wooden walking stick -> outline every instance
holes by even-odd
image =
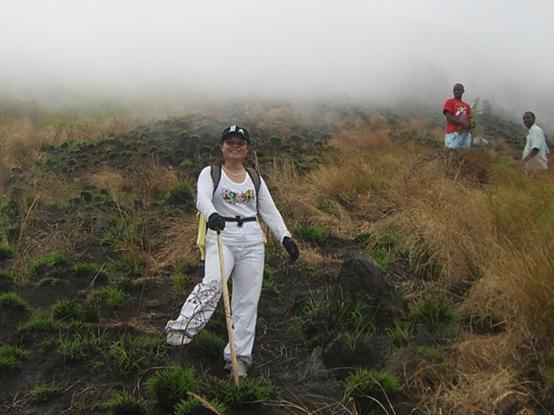
[[[237,358],[234,339],[234,332],[230,304],[228,287],[225,278],[225,271],[223,249],[220,232],[218,230],[217,235],[217,239],[219,259],[220,271],[222,287],[225,313],[227,329],[229,341],[231,358],[232,376],[235,385],[239,386],[239,378],[237,368]]]

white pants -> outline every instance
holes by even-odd
[[[231,308],[233,320],[235,344],[238,357],[249,366],[252,362],[252,351],[254,342],[258,303],[262,288],[264,261],[264,245],[261,243],[256,245],[238,248],[223,245],[226,282],[230,275],[232,279],[232,295]],[[197,284],[185,302],[177,319],[169,321],[166,326],[166,331],[182,331],[189,337],[196,335],[208,322],[218,304],[222,291],[217,241],[209,238],[206,243],[205,275],[201,283]],[[224,359],[230,361],[230,348],[228,343],[224,351]]]

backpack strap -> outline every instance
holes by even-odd
[[[246,167],[246,170],[255,186],[256,198],[256,210],[258,210],[259,190],[260,192],[261,182],[261,178],[259,174],[255,169],[250,167]]]
[[[210,166],[210,170],[212,181],[214,186],[213,190],[213,194],[215,194],[216,189],[220,181],[221,177],[221,165],[217,164],[214,164]]]

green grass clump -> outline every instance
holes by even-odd
[[[401,385],[399,379],[393,374],[384,370],[378,370],[358,369],[346,378],[346,390],[345,395],[355,401],[362,401],[368,397],[379,399],[395,394],[401,390]]]
[[[143,258],[138,255],[131,253],[126,253],[118,257],[109,261],[108,266],[109,270],[117,274],[127,277],[133,277],[142,276],[146,267],[146,262]]]
[[[370,255],[381,269],[385,270],[385,271],[389,269],[392,262],[400,255],[397,248],[398,238],[396,235],[389,233],[377,233],[368,235],[366,244],[367,243]]]
[[[311,242],[318,243],[322,243],[326,241],[330,236],[330,232],[328,228],[323,225],[313,224],[305,224],[297,229],[297,234],[299,238]]]
[[[245,408],[258,406],[269,399],[274,391],[274,387],[269,378],[263,376],[255,379],[251,378],[242,379],[237,387],[231,380],[229,380],[223,384],[218,392],[221,401],[231,408]]]
[[[440,352],[437,347],[433,346],[426,345],[416,346],[416,351],[425,358],[432,361],[437,362],[439,362],[443,360],[442,354]]]
[[[375,262],[382,270],[386,271],[390,268],[391,262],[390,252],[380,247],[369,251],[369,254]]]
[[[18,325],[17,330],[18,334],[22,335],[24,338],[31,337],[35,335],[40,335],[49,334],[53,332],[61,327],[61,322],[54,320],[47,314],[41,311],[34,310],[28,320]]]
[[[29,267],[29,273],[32,278],[37,279],[54,275],[58,273],[61,269],[66,268],[69,262],[63,253],[59,252],[53,252],[37,260],[32,262]]]
[[[210,414],[215,412],[211,409],[213,408],[216,412],[214,413],[225,413],[227,409],[225,405],[221,403],[217,400],[205,400],[205,404],[198,399],[192,396],[188,398],[181,400],[175,407],[173,414],[176,415],[196,415],[202,413]],[[208,406],[212,408],[207,409]]]
[[[66,360],[75,362],[86,361],[95,356],[99,355],[102,351],[106,349],[107,342],[107,333],[104,331],[96,332],[77,323],[69,330],[70,332],[60,336],[57,340],[57,350]]]
[[[8,245],[6,244],[0,244],[0,261],[4,261],[5,260],[14,258],[16,253],[14,249]]]
[[[150,377],[146,383],[148,388],[155,396],[160,406],[166,410],[171,411],[179,401],[188,397],[188,392],[196,392],[200,382],[195,373],[192,369],[185,369],[179,366],[175,365],[159,371]]]
[[[280,295],[280,290],[277,285],[273,276],[275,271],[270,265],[266,264],[264,268],[263,279],[262,292],[269,294],[276,295]]]
[[[199,400],[193,397],[189,397],[191,398],[180,400],[175,407],[173,414],[176,415],[191,415],[203,408],[203,406]]]
[[[186,169],[190,168],[194,166],[194,162],[192,160],[188,159],[184,159],[179,165],[180,168],[182,169]]]
[[[9,345],[0,345],[0,372],[4,372],[11,369],[18,367],[21,365],[23,359],[28,355],[28,351],[20,347]]]
[[[325,200],[323,201],[319,201],[317,204],[317,208],[323,212],[335,216],[339,216],[340,212],[340,206],[337,202],[333,201]]]
[[[51,308],[53,319],[63,321],[80,321],[93,322],[98,320],[98,318],[96,310],[92,308],[82,308],[72,300],[67,298],[62,298],[53,304]]]
[[[98,272],[99,268],[97,264],[93,263],[77,263],[70,267],[73,274],[77,276],[94,276]]]
[[[199,262],[197,260],[184,257],[178,260],[177,260],[174,266],[174,269],[176,273],[182,274],[189,275],[195,272],[199,266]]]
[[[49,286],[50,287],[54,287],[58,285],[60,281],[60,277],[49,276],[45,276],[47,277],[40,278],[37,282],[37,287],[45,287]]]
[[[0,291],[4,291],[11,290],[13,287],[14,283],[14,279],[13,275],[9,272],[5,271],[0,271]]]
[[[277,296],[280,295],[281,291],[278,287],[277,284],[271,275],[267,276],[264,276],[262,287],[262,292],[268,294]]]
[[[168,190],[166,194],[165,198],[168,204],[175,206],[193,203],[195,197],[194,194],[194,190],[191,184],[187,182],[179,182]]]
[[[55,385],[51,384],[46,384],[44,385],[38,385],[34,387],[29,391],[29,395],[32,403],[35,405],[42,405],[48,402],[56,396],[61,394],[63,390],[60,386]]]
[[[293,320],[293,325],[309,349],[321,345],[325,345],[339,337],[348,341],[349,349],[354,350],[358,341],[365,338],[375,331],[372,311],[359,302],[353,303],[345,300],[341,290],[337,287],[326,287],[314,292],[312,297],[306,300]]]
[[[171,282],[174,292],[179,295],[184,293],[190,286],[192,282],[192,280],[189,276],[181,274],[179,274],[171,277]]]
[[[212,332],[208,330],[204,329],[199,334],[195,336],[193,341],[190,346],[191,350],[195,351],[204,356],[215,358],[219,357],[221,353],[227,342],[223,337]]]
[[[29,306],[27,302],[20,297],[17,293],[12,291],[8,291],[0,294],[0,307],[16,310],[27,310]]]
[[[127,294],[119,287],[106,287],[104,296],[105,295],[104,299],[105,303],[108,307],[114,308],[122,306],[125,302],[127,298]]]
[[[158,361],[166,355],[166,346],[160,338],[138,337],[132,337],[126,340],[118,340],[103,348],[101,352],[108,366],[110,366],[115,373],[119,375],[125,375],[138,372],[146,367],[153,362]]]
[[[398,348],[406,345],[409,341],[412,336],[413,330],[413,325],[408,322],[403,322],[395,321],[393,328],[387,328],[386,331],[389,335],[391,339],[392,346]]]
[[[98,303],[102,302],[111,308],[115,308],[119,307],[123,305],[127,299],[127,295],[122,288],[118,287],[107,287],[100,289],[95,289],[90,292],[87,297],[88,300],[94,303]]]
[[[106,402],[106,406],[111,409],[113,415],[145,415],[147,410],[147,402],[144,398],[140,397],[136,397],[130,392],[125,391],[120,393]]]
[[[423,301],[410,305],[409,310],[409,314],[414,323],[424,327],[424,328],[441,336],[450,337],[457,335],[457,328],[455,324],[457,319],[457,316],[452,305],[438,300],[428,299]]]

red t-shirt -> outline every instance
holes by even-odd
[[[451,98],[446,101],[443,106],[443,111],[447,111],[451,113],[456,119],[467,121],[465,122],[470,122],[472,116],[471,111],[470,105],[466,103],[455,98]],[[445,130],[446,134],[462,130],[462,126],[451,123],[447,121],[445,126]]]

